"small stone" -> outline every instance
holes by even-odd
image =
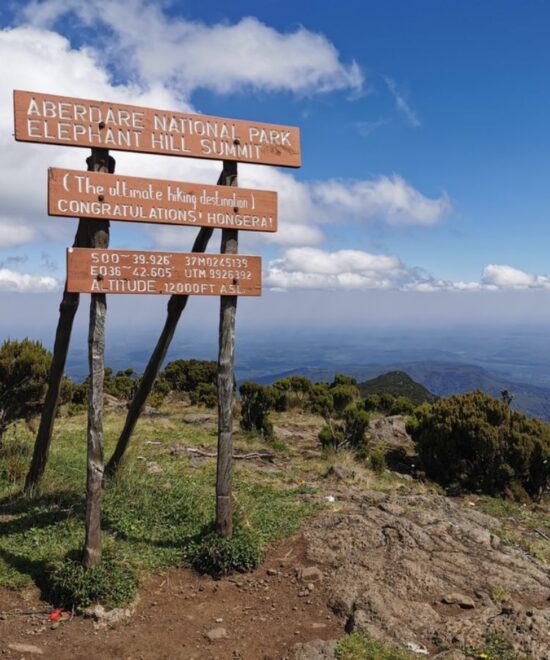
[[[444,596],[441,600],[444,604],[452,605],[456,604],[463,609],[471,609],[475,608],[475,604],[472,599],[462,594],[458,593],[452,593]]]
[[[267,575],[272,576],[276,576],[278,575],[278,571],[277,570],[272,568],[268,568],[266,572],[267,572]]]
[[[216,618],[215,621],[217,623],[221,623],[223,622],[223,618]]]
[[[225,628],[221,627],[217,627],[208,631],[205,635],[209,641],[215,641],[227,638],[227,632]]]
[[[298,571],[298,577],[303,581],[319,581],[323,579],[323,574],[318,567],[313,566],[311,567],[303,568]]]
[[[308,583],[307,586],[307,588],[310,592],[314,590],[315,588],[314,584],[312,583]]]
[[[19,653],[25,653],[35,655],[43,655],[44,651],[39,647],[35,645],[27,644],[15,643],[11,643],[13,644],[8,644],[8,648]]]

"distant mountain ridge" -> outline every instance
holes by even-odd
[[[425,402],[433,402],[438,398],[421,384],[415,381],[406,373],[402,371],[391,371],[375,378],[358,384],[359,391],[364,397],[370,394],[380,394],[389,393],[396,397],[403,396],[408,397],[415,405],[419,405]]]
[[[298,368],[275,374],[269,374],[253,379],[257,382],[268,384],[280,378],[292,375],[303,375],[314,381],[331,381],[336,373],[344,373],[354,377],[360,382],[375,378],[383,374],[394,371],[404,372],[415,381],[437,396],[448,396],[478,389],[498,398],[503,390],[508,390],[513,396],[512,407],[525,413],[550,422],[550,388],[510,380],[476,365],[450,362],[426,361],[359,365],[357,364],[343,365],[337,368]]]

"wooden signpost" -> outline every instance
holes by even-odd
[[[261,258],[256,256],[155,252],[127,250],[98,250],[86,248],[68,248],[67,253],[67,291],[82,293],[196,295],[261,296]]]
[[[197,184],[50,168],[48,180],[48,211],[51,216],[79,217],[148,223],[219,228],[273,232],[277,231],[277,196],[275,192],[201,184]]]
[[[61,379],[79,293],[91,293],[89,340],[90,385],[88,413],[88,449],[86,535],[82,564],[88,568],[101,560],[101,483],[104,476],[102,414],[104,363],[104,337],[107,294],[170,294],[166,323],[129,411],[124,430],[109,465],[114,470],[121,459],[144,402],[152,386],[189,295],[220,296],[218,375],[218,453],[216,491],[216,529],[224,538],[232,535],[232,436],[234,391],[235,319],[238,296],[261,296],[261,258],[238,254],[238,230],[273,232],[277,230],[277,195],[273,192],[237,188],[237,162],[296,167],[301,165],[299,128],[154,109],[32,92],[14,91],[15,140],[92,148],[92,158],[101,156],[101,165],[91,164],[88,172],[50,168],[48,180],[48,209],[51,216],[81,218],[74,246],[67,251],[67,279],[49,379],[47,398],[27,483],[34,487],[43,474],[50,441]],[[217,186],[115,175],[113,166],[104,166],[110,159],[107,149],[157,154],[223,160],[223,170]],[[191,253],[108,250],[109,220],[201,227]],[[222,229],[221,254],[204,253],[214,228]],[[65,299],[72,301],[66,323],[64,311]]]
[[[289,167],[301,167],[299,128],[154,109],[25,91],[14,91],[15,139],[21,141],[116,150],[274,165]]]

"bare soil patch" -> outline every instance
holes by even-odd
[[[0,648],[3,658],[39,657],[73,660],[105,658],[144,659],[211,659],[276,660],[286,657],[295,644],[312,640],[340,638],[343,633],[343,621],[328,608],[328,595],[325,579],[298,578],[300,568],[313,566],[307,559],[305,538],[300,534],[273,545],[262,568],[250,574],[238,574],[216,581],[186,569],[175,569],[152,578],[142,586],[135,615],[129,623],[121,623],[110,629],[98,629],[91,620],[76,617],[53,628],[48,618],[50,609],[40,598],[36,590],[21,592],[0,590]],[[21,651],[21,644],[34,646],[41,654]],[[324,574],[329,568],[315,564]]]

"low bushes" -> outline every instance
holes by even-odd
[[[231,538],[222,538],[213,529],[190,544],[186,550],[185,556],[187,560],[198,572],[207,574],[217,577],[223,576],[235,571],[246,572],[254,569],[262,563],[265,547],[259,535],[248,527],[240,526],[235,529]]]
[[[481,392],[477,391],[438,400],[432,404],[424,404],[417,408],[407,425],[407,429],[414,440],[421,463],[427,476],[445,487],[460,491],[519,497],[527,496],[536,501],[540,500],[550,480],[550,428],[547,424],[510,409],[508,405]]]
[[[83,567],[79,553],[72,552],[67,555],[64,560],[51,566],[47,576],[47,590],[53,603],[67,609],[81,610],[96,602],[103,604],[107,609],[125,605],[132,601],[136,596],[138,581],[137,575],[133,569],[126,565],[116,561],[113,557],[104,552],[102,560],[99,564],[88,569]]]

